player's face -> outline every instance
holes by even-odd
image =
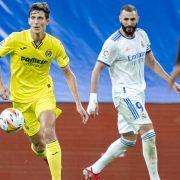
[[[124,10],[123,10],[120,15],[120,22],[122,26],[122,29],[126,35],[131,36],[134,34],[139,18],[136,11],[129,12]]]
[[[31,28],[31,31],[36,34],[43,33],[45,32],[47,24],[49,23],[49,19],[46,19],[45,15],[46,14],[42,11],[35,10],[31,12],[29,19],[29,24]]]

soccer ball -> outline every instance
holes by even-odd
[[[13,108],[8,108],[4,110],[3,110],[0,115],[0,125],[1,129],[8,133],[14,133],[20,130],[24,124],[24,118],[22,112],[17,109]]]

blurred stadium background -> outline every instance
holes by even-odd
[[[77,77],[79,84],[80,95],[83,102],[87,102],[89,94],[89,85],[91,72],[103,43],[107,37],[118,29],[120,25],[118,19],[120,7],[127,3],[133,3],[138,9],[140,18],[139,27],[143,28],[148,34],[152,45],[152,49],[155,55],[166,71],[170,73],[175,62],[177,40],[180,33],[180,5],[179,0],[173,0],[163,3],[163,0],[142,1],[132,0],[115,0],[111,1],[93,0],[48,0],[51,10],[51,22],[47,30],[51,34],[61,39],[71,60],[71,66]],[[9,34],[14,31],[20,31],[28,28],[28,11],[30,4],[37,1],[30,0],[0,0],[0,7],[1,18],[0,25],[0,40],[2,40]],[[179,99],[175,92],[167,90],[168,85],[155,75],[148,69],[146,69],[147,91],[147,102],[179,102]],[[72,97],[69,92],[61,73],[55,62],[52,65],[51,73],[55,82],[55,93],[58,101],[68,102],[72,102]],[[99,100],[102,102],[111,102],[111,86],[107,70],[102,76],[99,88]],[[0,62],[5,82],[8,83],[9,72],[8,67],[9,62],[7,58]]]
[[[51,10],[50,24],[47,29],[47,32],[61,39],[71,60],[70,65],[76,76],[78,81],[80,95],[82,102],[87,102],[89,97],[90,81],[91,72],[103,43],[108,36],[119,28],[120,24],[118,19],[120,7],[127,3],[133,4],[137,7],[140,18],[139,27],[144,29],[148,34],[152,45],[151,47],[156,57],[167,72],[171,74],[176,58],[177,44],[180,33],[180,0],[173,0],[164,2],[164,0],[153,0],[149,1],[143,0],[90,0],[47,0]],[[81,172],[82,168],[95,161],[105,150],[111,142],[118,137],[116,125],[116,113],[113,108],[111,94],[111,84],[107,70],[103,72],[98,89],[100,105],[100,114],[99,121],[91,122],[85,127],[80,123],[80,118],[76,112],[73,103],[73,99],[68,89],[64,78],[55,61],[54,60],[51,70],[51,74],[55,83],[55,93],[59,106],[63,109],[64,113],[58,122],[57,130],[59,139],[62,144],[63,156],[63,180],[77,180],[82,179]],[[159,150],[159,163],[160,173],[163,180],[180,180],[180,175],[179,170],[180,156],[179,152],[180,146],[176,139],[180,136],[179,118],[180,98],[175,92],[169,90],[166,83],[146,68],[145,78],[147,82],[146,101],[149,103],[147,107],[154,123],[158,138],[157,143]],[[2,132],[0,144],[0,179],[5,180],[28,180],[32,179],[37,180],[48,180],[50,178],[47,166],[36,158],[31,151],[27,140],[22,132],[16,135],[9,135]],[[30,0],[0,0],[0,41],[2,40],[12,32],[19,31],[29,28],[28,23],[28,11],[29,7],[32,3],[38,1]],[[138,143],[136,148],[130,151],[125,159],[117,160],[105,170],[103,177],[106,180],[144,180],[148,178],[144,163],[141,154],[141,145]],[[10,76],[9,67],[9,57],[0,60],[0,65],[4,82],[8,85]],[[12,105],[1,101],[0,110]]]

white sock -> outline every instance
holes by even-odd
[[[154,130],[151,130],[145,133],[141,136],[142,140],[143,150],[143,154],[147,167],[149,174],[151,180],[160,180],[160,178],[158,172],[158,166],[157,153],[155,141],[155,134]]]
[[[135,145],[136,141],[131,141],[127,140],[122,137],[121,138],[112,143],[107,150],[99,160],[94,163],[91,167],[94,173],[96,174],[101,172],[102,170],[103,169],[114,159],[120,156],[124,153],[131,147]]]

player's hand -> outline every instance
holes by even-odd
[[[79,104],[75,107],[77,108],[77,112],[80,114],[84,124],[86,124],[88,120],[88,115],[86,111],[84,109],[81,104]]]
[[[170,87],[174,89],[174,87],[175,79],[180,76],[180,65],[177,65],[174,70],[171,77],[169,84],[170,84]]]
[[[88,116],[89,114],[91,118],[92,117],[94,120],[98,114],[99,109],[98,104],[99,103],[89,102],[87,109]]]
[[[8,100],[9,98],[10,93],[8,89],[3,85],[0,87],[0,97],[4,100]]]
[[[91,93],[90,96],[89,103],[87,109],[88,116],[89,114],[94,120],[95,118],[98,114],[99,106],[98,108],[97,95],[96,93]]]

